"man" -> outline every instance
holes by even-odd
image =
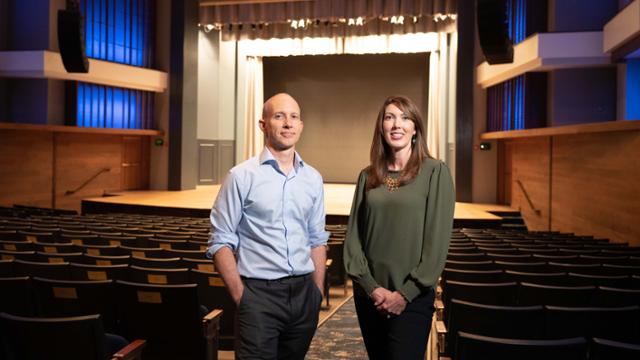
[[[211,213],[212,232],[208,254],[214,258],[217,271],[221,274],[231,296],[238,307],[238,345],[236,351],[236,359],[304,359],[317,325],[319,309],[322,299],[328,234],[324,229],[325,221],[322,177],[316,170],[302,161],[295,148],[303,129],[299,105],[289,94],[280,93],[265,102],[259,125],[265,136],[265,147],[260,155],[252,158],[231,169],[221,188]]]

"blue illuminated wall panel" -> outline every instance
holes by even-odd
[[[626,64],[627,69],[626,72],[626,97],[625,101],[626,105],[625,113],[625,119],[630,120],[640,120],[640,59],[629,59]]]
[[[85,41],[87,57],[143,67],[153,67],[154,37],[153,28],[155,13],[154,0],[81,0],[81,10],[85,19]]]
[[[135,66],[151,68],[153,64],[154,42],[155,0],[81,0],[80,5],[85,21],[85,42],[87,57]],[[76,126],[131,129],[153,129],[153,92],[120,88],[77,82]]]
[[[546,108],[535,108],[546,105],[546,75],[525,74],[496,85],[487,89],[487,131],[500,131],[524,129],[545,126],[546,118]],[[514,45],[523,41],[533,33],[546,31],[547,22],[546,13],[547,6],[546,1],[534,0],[504,0],[505,4],[508,33]]]
[[[137,90],[119,88],[85,83],[78,83],[77,94],[77,126],[86,127],[114,128],[125,129],[153,129],[153,93]]]

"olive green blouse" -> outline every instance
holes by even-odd
[[[421,293],[425,292],[435,285],[444,267],[450,240],[455,202],[455,196],[452,179],[448,168],[442,161],[426,158],[417,177],[407,184],[391,192],[384,184],[365,193],[365,186],[368,173],[366,169],[361,171],[353,201],[344,247],[344,260],[346,271],[356,284],[369,295],[376,287],[383,287],[392,291],[398,291],[410,302]]]

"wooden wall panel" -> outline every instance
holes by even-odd
[[[628,131],[553,137],[552,176],[552,208],[551,227],[555,230],[608,238],[614,241],[625,241],[640,247],[640,131]]]
[[[102,196],[105,191],[116,191],[122,189],[121,166],[123,155],[122,135],[105,135],[83,134],[62,133],[57,135],[56,142],[57,149],[56,153],[55,204],[57,208],[80,210],[80,202],[82,198]],[[74,194],[67,194],[67,191],[74,190],[95,176],[95,178]],[[108,169],[108,171],[100,173],[103,169]]]
[[[0,206],[11,206],[15,204],[19,204],[43,207],[52,207],[53,151],[53,133],[1,129],[0,134]]]
[[[511,207],[519,210],[530,230],[544,231],[550,229],[549,217],[550,205],[549,201],[550,181],[550,137],[521,139],[512,144],[510,156],[512,161],[511,172]],[[525,195],[525,190],[532,202],[533,208],[528,202]],[[522,188],[518,183],[522,183]]]

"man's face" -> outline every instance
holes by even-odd
[[[303,123],[300,116],[300,109],[296,101],[291,97],[285,94],[280,94],[270,99],[266,105],[265,118],[260,120],[260,129],[264,132],[267,144],[269,146],[276,150],[286,150],[294,147],[299,139],[303,129]]]

